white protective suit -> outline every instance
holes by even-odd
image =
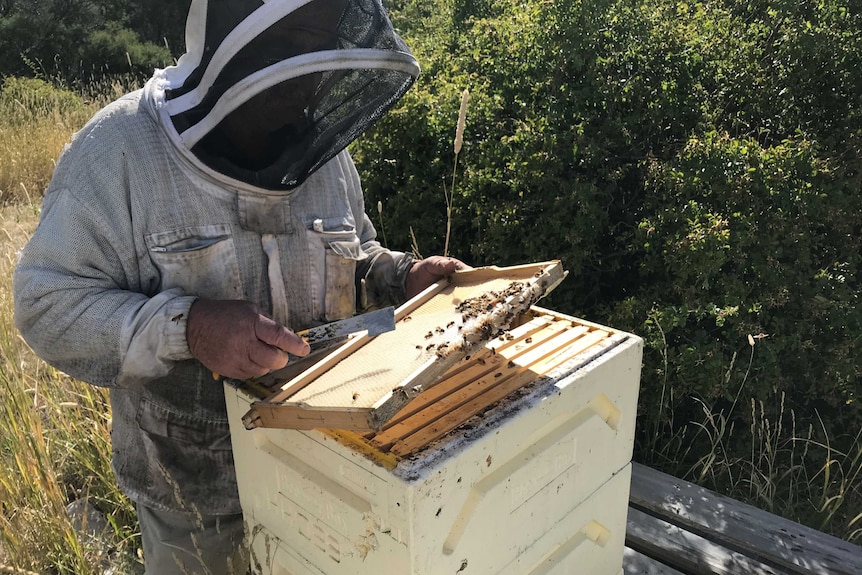
[[[358,175],[345,146],[398,100],[419,72],[415,61],[393,31],[378,0],[343,1],[344,11],[335,21],[337,40],[312,53],[300,53],[295,46],[263,57],[255,42],[280,25],[290,39],[297,26],[289,23],[290,14],[308,1],[194,0],[187,28],[187,52],[174,67],[156,71],[143,90],[129,94],[103,109],[77,134],[62,154],[44,200],[38,229],[21,254],[14,277],[16,325],[37,354],[62,371],[91,384],[111,387],[113,466],[121,488],[134,500],[159,509],[221,514],[240,513],[222,385],[191,355],[186,339],[186,317],[195,298],[248,300],[257,304],[279,322],[295,330],[349,316],[359,307],[389,305],[404,300],[404,281],[412,257],[382,248],[365,213]],[[287,89],[300,73],[312,78],[318,92],[303,110],[302,129],[285,132],[265,166],[236,166],[202,144],[235,108],[271,89]]]

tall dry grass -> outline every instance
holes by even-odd
[[[107,566],[130,562],[139,546],[134,508],[116,486],[110,466],[110,413],[107,392],[74,380],[53,369],[36,357],[19,335],[13,324],[12,277],[17,254],[37,225],[40,199],[52,173],[55,158],[72,135],[100,104],[70,99],[70,95],[37,83],[9,86],[8,79],[0,96],[0,320],[0,454],[0,572],[90,574],[103,573]],[[106,515],[111,526],[103,539],[80,536],[66,510],[68,503],[84,498]]]
[[[101,573],[108,562],[117,561],[116,557],[133,555],[136,547],[134,513],[131,505],[117,488],[110,467],[109,405],[104,391],[76,381],[53,369],[37,358],[14,329],[11,281],[16,254],[34,228],[37,216],[31,204],[5,206],[0,213],[0,344],[0,450],[0,564],[40,573]],[[66,510],[68,503],[85,497],[107,515],[113,526],[108,545],[78,535]]]
[[[73,133],[82,126],[100,107],[128,90],[130,86],[118,81],[94,85],[87,96],[56,88],[43,80],[14,78],[5,78],[0,87],[0,206],[11,202],[38,205],[43,191],[50,180],[56,158]]]

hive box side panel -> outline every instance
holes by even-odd
[[[251,555],[251,575],[327,575],[309,561],[293,552],[272,533],[252,520],[249,524],[251,535],[250,549]]]
[[[498,575],[618,575],[622,568],[631,469],[631,465],[627,465],[613,476],[587,499],[553,526],[538,540],[528,546],[500,571],[494,571]]]
[[[401,554],[390,555],[378,548],[374,549],[375,557],[369,556],[360,564],[345,567],[338,563],[323,564],[321,568],[305,554],[317,547],[311,542],[300,547],[291,546],[263,526],[251,521],[253,564],[253,575],[436,575],[443,573],[469,572],[479,575],[621,575],[625,537],[625,524],[631,468],[630,464],[613,476],[584,502],[537,538],[526,540],[517,556],[504,566],[488,561],[471,563],[468,558],[456,559],[457,569],[449,572],[440,561],[426,568],[415,566],[411,568],[400,563]],[[484,549],[484,554],[492,561],[496,554],[494,546]]]

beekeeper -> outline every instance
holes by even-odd
[[[285,366],[290,354],[305,355],[309,348],[293,331],[350,316],[359,310],[399,303],[465,264],[451,258],[434,257],[421,260],[381,247],[365,211],[358,174],[345,147],[398,101],[420,73],[416,60],[395,32],[378,0],[192,0],[186,31],[187,51],[175,65],[155,72],[143,89],[124,96],[99,112],[64,149],[43,202],[40,224],[20,256],[14,278],[15,324],[40,357],[75,378],[111,389],[113,468],[120,486],[137,505],[147,574],[245,572],[248,563],[242,556],[243,524],[236,485],[223,388],[212,376],[245,379]]]

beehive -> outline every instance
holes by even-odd
[[[242,418],[247,427],[268,427],[302,429],[325,427],[363,431],[379,430],[403,406],[422,391],[436,384],[445,371],[499,333],[511,327],[521,313],[550,291],[566,276],[559,260],[501,268],[494,266],[465,270],[435,284],[396,310],[396,330],[373,337],[362,335],[349,341],[309,367],[290,363],[282,372],[284,381],[272,374],[266,378],[270,393],[265,391]]]
[[[373,434],[331,430],[245,429],[241,418],[260,397],[247,389],[226,388],[241,501],[250,528],[255,572],[270,575],[436,575],[446,573],[526,575],[551,574],[617,575],[621,573],[642,341],[635,336],[534,306],[517,321],[518,325],[450,368],[441,380],[406,405]]]

